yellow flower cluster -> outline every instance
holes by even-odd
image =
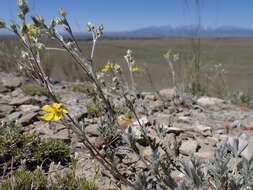
[[[42,110],[46,112],[49,112],[43,116],[42,119],[43,119],[47,121],[54,120],[60,120],[62,117],[64,113],[68,113],[68,110],[60,107],[63,106],[59,103],[54,103],[51,105],[46,105],[42,107]]]
[[[131,67],[131,72],[134,72],[139,70],[140,69],[136,66],[135,65],[137,64],[135,60],[133,60],[130,62],[131,66],[130,69]]]
[[[102,69],[101,72],[108,72],[113,69],[113,64],[111,63],[106,64]]]
[[[28,30],[27,35],[28,33],[29,38],[35,37],[37,31],[36,28],[32,27],[32,25],[30,24],[26,24],[26,26]]]

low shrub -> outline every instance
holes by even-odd
[[[95,91],[94,85],[91,82],[87,81],[84,82],[80,83],[72,83],[67,87],[70,89],[75,92],[79,92],[88,94],[89,95],[97,93]]]
[[[48,96],[48,92],[46,88],[44,88],[37,84],[33,83],[25,83],[27,84],[23,84],[21,87],[22,90],[25,94],[30,95],[43,95]]]
[[[61,140],[57,139],[50,139],[43,142],[37,134],[33,133],[29,134],[25,134],[21,126],[13,123],[1,123],[0,128],[0,175],[16,169],[22,164],[26,166],[28,170],[34,170],[38,165],[43,167],[43,169],[48,170],[49,166],[51,162],[56,162],[56,163],[60,162],[64,165],[68,165],[70,161],[70,147]]]

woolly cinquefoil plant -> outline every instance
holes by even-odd
[[[118,125],[113,107],[103,91],[100,83],[97,79],[97,75],[94,71],[94,65],[93,61],[96,43],[99,38],[103,35],[104,31],[103,24],[97,27],[89,21],[87,25],[88,30],[92,35],[92,46],[90,55],[85,55],[79,46],[77,41],[75,38],[67,18],[67,12],[63,9],[60,10],[60,16],[51,20],[47,25],[42,16],[31,16],[31,22],[28,24],[27,19],[29,11],[28,3],[24,0],[18,0],[17,2],[19,9],[17,14],[21,22],[17,23],[12,22],[8,25],[4,20],[0,20],[0,27],[8,30],[16,34],[23,46],[23,50],[21,53],[21,60],[18,65],[22,72],[29,76],[42,86],[46,88],[53,102],[53,105],[44,105],[43,110],[49,112],[41,118],[47,120],[59,120],[79,136],[86,148],[90,151],[91,155],[101,163],[105,169],[107,169],[119,182],[128,186],[134,187],[135,186],[131,183],[106,159],[88,139],[84,131],[84,127],[77,122],[68,112],[68,108],[64,106],[64,102],[61,102],[56,95],[54,90],[54,86],[44,70],[44,64],[41,58],[41,53],[45,51],[63,51],[69,54],[77,65],[81,68],[88,78],[94,85],[96,90],[97,96],[104,105],[105,108],[103,114],[110,118],[110,125]],[[58,43],[61,48],[47,47],[48,46],[40,41],[45,38],[52,39]],[[62,26],[69,36],[69,40],[65,40],[63,35],[57,32],[56,27]]]
[[[160,189],[164,190],[173,189],[218,189],[222,189],[226,190],[233,189],[253,189],[253,158],[249,160],[244,159],[240,154],[242,150],[238,150],[238,142],[232,145],[226,142],[222,142],[218,147],[216,152],[214,161],[202,161],[192,156],[190,162],[185,162],[178,159],[180,142],[175,135],[171,142],[166,141],[166,127],[153,123],[148,124],[142,121],[138,114],[149,116],[153,112],[144,102],[140,94],[131,91],[125,83],[123,73],[119,65],[108,63],[99,73],[95,73],[94,62],[95,49],[97,41],[103,35],[104,31],[103,24],[97,27],[89,21],[87,27],[92,36],[92,45],[90,54],[86,54],[80,47],[73,33],[67,18],[67,12],[63,9],[60,10],[60,16],[51,20],[46,24],[42,16],[32,16],[29,24],[27,20],[29,9],[25,0],[18,0],[18,16],[20,19],[20,23],[14,23],[6,24],[4,20],[0,20],[0,28],[4,28],[14,32],[21,42],[23,46],[21,60],[18,65],[22,71],[32,78],[39,84],[47,89],[52,101],[52,105],[43,105],[43,110],[47,112],[43,117],[44,120],[58,120],[80,137],[84,146],[90,153],[119,183],[129,187],[131,189],[143,190]],[[44,64],[41,58],[41,53],[45,51],[63,51],[70,55],[74,61],[84,73],[95,88],[93,98],[97,103],[102,104],[101,122],[103,126],[100,127],[101,133],[106,134],[116,131],[114,135],[108,137],[111,138],[106,148],[104,155],[91,143],[86,135],[84,128],[84,124],[72,117],[64,103],[60,101],[55,92],[53,84],[44,70]],[[116,157],[119,151],[117,147],[109,146],[119,139],[123,145],[127,148],[128,153],[135,154],[145,167],[137,171],[133,168],[133,172],[126,177],[119,169]],[[129,112],[128,117],[133,117],[138,128],[132,126],[132,122],[128,122],[128,128],[121,133],[117,131],[121,126],[118,115],[122,112]],[[132,51],[128,50],[125,57],[132,80],[132,88],[134,84],[133,72],[137,71],[136,62],[133,57]],[[61,48],[47,47],[47,44],[42,43],[43,38],[50,39],[56,41]],[[115,109],[120,107],[114,105],[112,93],[122,99],[121,105],[122,109]],[[140,144],[149,148],[150,152],[149,157],[144,157],[140,149]],[[64,28],[68,35],[68,41],[56,30],[59,26]],[[111,81],[109,86],[104,78],[104,74],[111,72]],[[176,181],[172,176],[173,171],[179,173],[182,179]]]

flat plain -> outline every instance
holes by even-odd
[[[175,65],[176,70],[187,70],[188,66],[194,62],[193,58],[197,56],[200,58],[201,72],[203,76],[209,74],[211,78],[215,73],[210,74],[209,70],[216,64],[222,64],[226,72],[224,77],[230,90],[242,90],[248,93],[253,93],[253,87],[252,83],[253,75],[253,38],[213,38],[203,37],[199,38],[193,37],[168,37],[164,38],[149,38],[127,39],[111,39],[105,38],[98,41],[97,43],[94,62],[96,69],[101,69],[103,65],[110,61],[119,64],[126,69],[126,64],[123,57],[128,49],[132,49],[136,60],[141,70],[135,73],[136,81],[137,85],[140,89],[149,91],[155,88],[159,90],[164,88],[171,87],[171,76],[168,64],[163,56],[166,51],[171,49],[180,54],[180,60]],[[72,81],[84,79],[84,75],[73,63],[70,58],[63,52],[52,51],[43,54],[43,58],[45,65],[47,71],[54,80],[70,80]],[[0,70],[12,70],[14,61],[7,57],[17,56],[20,45],[17,40],[11,37],[0,37],[0,52],[9,56],[0,55]],[[89,55],[91,45],[90,40],[80,39],[79,43],[82,48],[84,55]],[[44,42],[50,47],[56,47],[50,42]],[[129,73],[125,70],[126,75]],[[181,74],[178,78],[182,77]]]

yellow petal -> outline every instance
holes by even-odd
[[[138,67],[134,67],[130,70],[133,72],[138,71],[140,69]]]
[[[104,68],[100,71],[103,72],[108,72],[108,69]]]
[[[62,106],[61,105],[60,103],[53,103],[52,106],[53,108],[58,109]]]
[[[52,106],[48,105],[44,105],[42,108],[43,111],[50,112],[54,112],[54,108],[53,110]]]
[[[68,110],[66,109],[62,109],[60,110],[64,113],[68,113]]]
[[[134,60],[130,62],[132,63],[130,64],[135,65],[136,63],[136,61]]]
[[[54,113],[50,113],[46,114],[41,118],[47,121],[49,121],[53,119],[54,115]]]
[[[26,24],[26,26],[29,30],[31,28],[31,24]]]
[[[54,118],[54,120],[60,120],[62,117],[62,113],[60,111],[59,113],[55,113]]]

